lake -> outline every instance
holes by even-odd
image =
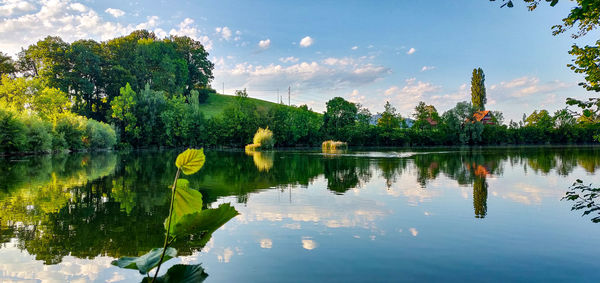
[[[575,202],[561,199],[577,179],[600,186],[600,147],[526,147],[522,148],[480,148],[329,152],[309,151],[246,152],[207,151],[204,167],[195,175],[189,177],[190,187],[201,191],[206,208],[213,208],[223,203],[231,203],[240,214],[213,233],[208,243],[192,237],[177,240],[174,245],[180,255],[164,264],[161,274],[174,264],[201,264],[208,276],[205,282],[295,282],[328,281],[334,282],[435,281],[597,281],[600,274],[600,224],[590,221],[598,212],[583,216],[583,210],[570,210]],[[6,158],[0,161],[0,282],[136,282],[144,278],[136,270],[122,269],[110,264],[114,259],[124,256],[138,256],[163,245],[163,222],[168,214],[170,189],[176,169],[174,163],[178,151],[143,151],[127,153],[98,153]]]

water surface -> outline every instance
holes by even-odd
[[[595,281],[600,274],[599,254],[600,224],[594,223],[580,211],[571,211],[572,202],[560,200],[576,179],[600,185],[600,147],[577,148],[524,148],[365,152],[357,151],[327,153],[302,151],[252,153],[208,151],[204,168],[190,179],[191,187],[202,191],[205,206],[212,207],[229,202],[241,213],[215,232],[208,244],[189,238],[174,243],[180,256],[166,263],[162,271],[175,264],[202,264],[208,276],[207,282],[370,281]],[[151,152],[78,154],[14,158],[0,161],[0,282],[134,282],[142,279],[137,271],[120,269],[109,264],[117,257],[142,255],[153,248],[162,246],[164,220],[168,213],[169,187],[176,170],[173,164],[178,152]]]

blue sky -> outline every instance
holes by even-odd
[[[276,102],[278,88],[287,103],[287,88],[291,85],[293,104],[307,104],[317,111],[323,111],[327,100],[335,96],[340,96],[368,107],[374,113],[381,111],[387,99],[405,116],[411,114],[414,107],[421,100],[434,105],[442,112],[470,98],[470,78],[473,67],[482,67],[485,73],[488,96],[488,109],[503,111],[506,119],[520,120],[523,114],[538,109],[556,110],[565,107],[565,97],[585,98],[592,95],[576,84],[584,79],[565,67],[572,59],[567,52],[573,43],[586,44],[599,37],[597,31],[575,41],[568,34],[552,37],[550,27],[567,15],[573,3],[563,0],[554,8],[544,5],[534,12],[528,12],[523,2],[516,2],[515,8],[499,8],[500,3],[483,0],[457,1],[140,1],[78,1],[60,0],[38,1],[0,0],[0,51],[14,55],[20,48],[48,35],[58,35],[68,41],[84,38],[106,40],[142,28],[153,30],[160,36],[172,34],[187,35],[203,42],[209,50],[211,59],[216,65],[213,87],[220,91],[225,83],[225,92],[231,94],[236,89],[247,88],[250,96]]]

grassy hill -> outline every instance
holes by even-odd
[[[205,117],[210,118],[218,115],[222,113],[224,109],[236,103],[236,96],[217,94],[210,94],[208,98],[205,103],[201,104],[201,111],[204,113]],[[273,107],[279,105],[275,103],[249,97],[248,100],[253,102],[257,107],[259,111],[269,111]]]

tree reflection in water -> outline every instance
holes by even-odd
[[[58,264],[66,254],[81,258],[93,258],[99,255],[115,257],[140,255],[155,247],[162,245],[163,233],[151,233],[147,231],[162,231],[164,218],[168,213],[169,191],[167,187],[172,181],[176,151],[161,152],[148,152],[58,155],[22,158],[26,161],[14,162],[4,159],[0,161],[0,242],[6,243],[15,238],[18,247],[48,264]],[[552,170],[563,176],[569,175],[576,167],[594,173],[600,166],[600,151],[595,148],[571,148],[562,150],[540,148],[480,150],[474,149],[437,153],[417,152],[406,157],[359,156],[350,152],[324,156],[319,153],[299,152],[272,152],[249,156],[242,152],[208,152],[204,168],[196,175],[189,177],[190,185],[200,190],[207,208],[223,197],[236,196],[239,203],[245,203],[255,192],[278,187],[304,187],[323,177],[328,190],[335,194],[344,194],[353,189],[359,189],[374,178],[383,178],[386,191],[401,180],[403,175],[413,175],[424,191],[430,182],[442,176],[452,179],[460,186],[472,186],[474,216],[480,219],[488,216],[487,200],[489,187],[487,179],[491,175],[502,175],[503,166],[522,167],[537,174],[546,174]],[[598,192],[578,186],[566,198],[575,201],[577,209],[593,212],[597,205],[593,202]],[[203,247],[206,242],[191,238],[174,243],[180,255],[189,255]],[[600,223],[600,216],[591,220]]]

